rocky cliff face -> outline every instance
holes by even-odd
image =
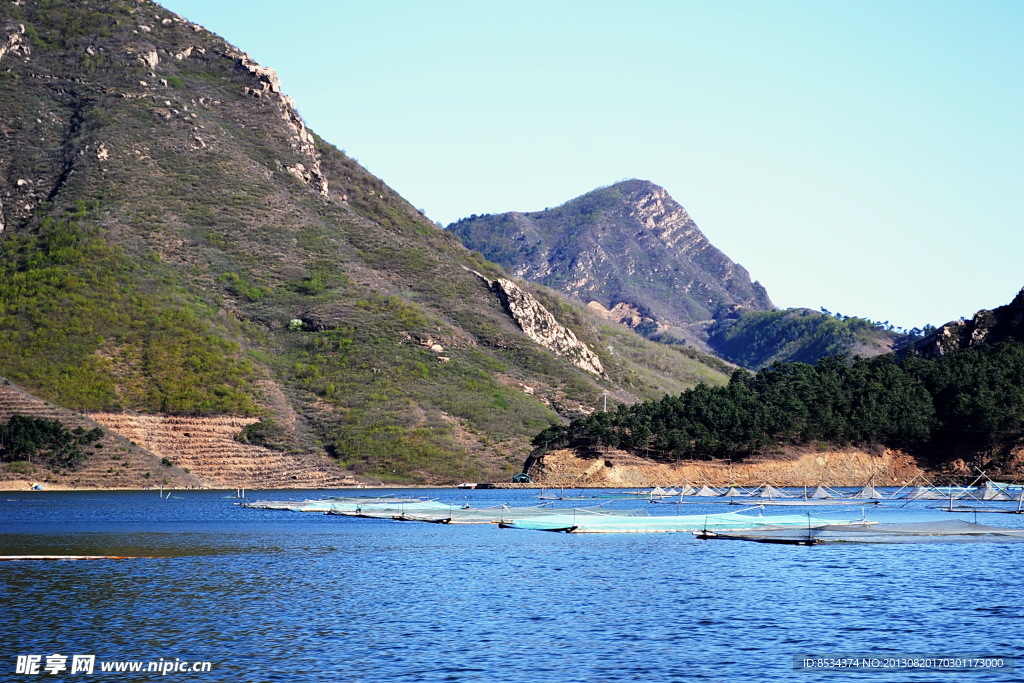
[[[475,273],[484,280],[513,320],[531,340],[560,356],[567,358],[572,364],[594,375],[600,376],[604,375],[604,367],[599,357],[569,329],[561,324],[538,300],[509,279],[503,278],[491,280],[480,274]]]
[[[751,281],[748,272],[712,245],[683,207],[662,188],[645,180],[630,180],[590,193],[556,208],[539,212],[472,217],[447,226],[468,246],[511,270],[518,277],[535,281],[610,310],[623,307],[646,311],[646,318],[661,325],[676,326],[718,318],[738,310],[769,310],[774,307],[762,285]]]
[[[926,356],[940,356],[956,350],[972,348],[986,344],[992,344],[1008,339],[1024,340],[1024,289],[1022,289],[1010,304],[990,310],[980,310],[969,320],[965,319],[948,323],[940,327],[916,345],[919,352]]]

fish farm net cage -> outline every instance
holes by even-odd
[[[1011,543],[1024,541],[1024,530],[985,525],[959,520],[943,520],[926,522],[831,525],[803,529],[793,528],[768,528],[737,531],[719,531],[697,532],[698,538],[755,541],[753,542],[805,545],[851,543]]]

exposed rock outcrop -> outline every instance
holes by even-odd
[[[609,309],[597,301],[591,301],[586,304],[588,309],[601,317],[620,325],[635,329],[645,322],[656,326],[657,322],[643,311],[641,307],[629,302],[618,302]]]
[[[255,78],[256,88],[247,88],[247,92],[254,97],[268,97],[278,104],[282,118],[292,131],[291,146],[308,160],[304,163],[300,162],[288,167],[287,171],[316,190],[324,197],[329,196],[328,182],[321,168],[321,158],[315,147],[315,141],[299,114],[291,97],[283,93],[279,79],[274,69],[260,65],[247,54],[232,48],[225,54],[235,59],[238,68],[247,72]]]
[[[137,54],[138,59],[146,65],[151,71],[156,69],[160,62],[158,52],[154,49],[150,48]]]
[[[529,338],[559,355],[567,357],[578,367],[596,375],[605,373],[599,357],[569,329],[560,324],[542,304],[510,280],[499,278],[491,283],[491,288],[502,302],[513,318]]]
[[[4,31],[5,37],[0,43],[0,60],[9,55],[13,56],[17,55],[28,59],[31,53],[31,49],[24,39],[26,29],[23,24],[7,24]]]
[[[477,272],[472,271],[479,277],[486,282],[491,291],[497,296],[508,313],[528,338],[558,355],[565,357],[576,366],[592,374],[599,376],[604,375],[604,367],[599,357],[583,342],[578,339],[573,331],[560,324],[554,316],[534,297],[510,280],[502,278],[493,281]]]
[[[922,355],[936,357],[957,350],[977,347],[986,344],[992,344],[1007,339],[1024,340],[1024,289],[1022,289],[1010,304],[990,310],[980,310],[969,320],[954,321],[943,325],[916,345]]]

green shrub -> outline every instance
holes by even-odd
[[[31,465],[34,461],[45,466],[56,469],[76,469],[86,458],[83,448],[98,441],[103,435],[103,431],[98,428],[87,430],[81,427],[69,429],[62,423],[58,421],[13,414],[6,424],[0,424],[0,461],[12,463],[26,461]]]
[[[26,461],[14,461],[8,463],[6,466],[9,472],[21,475],[31,475],[34,473],[35,469],[32,464]]]

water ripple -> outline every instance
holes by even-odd
[[[154,559],[52,563],[0,563],[0,611],[5,618],[4,654],[90,653],[109,660],[175,658],[212,661],[217,680],[388,682],[480,681],[490,683],[641,681],[793,681],[793,656],[814,653],[962,654],[988,652],[1024,656],[1015,635],[1024,611],[1018,546],[899,546],[812,548],[698,541],[687,535],[588,536],[518,532],[491,527],[426,525],[244,510],[210,492],[181,494],[184,500],[155,501],[150,493],[43,494],[0,506],[2,553],[131,554]],[[529,491],[492,493],[497,502],[531,503]],[[886,672],[885,681],[921,681],[920,672]],[[971,681],[1013,680],[992,672],[974,673]],[[829,673],[828,681],[863,681],[864,675]],[[928,680],[953,681],[957,675],[937,673]]]

